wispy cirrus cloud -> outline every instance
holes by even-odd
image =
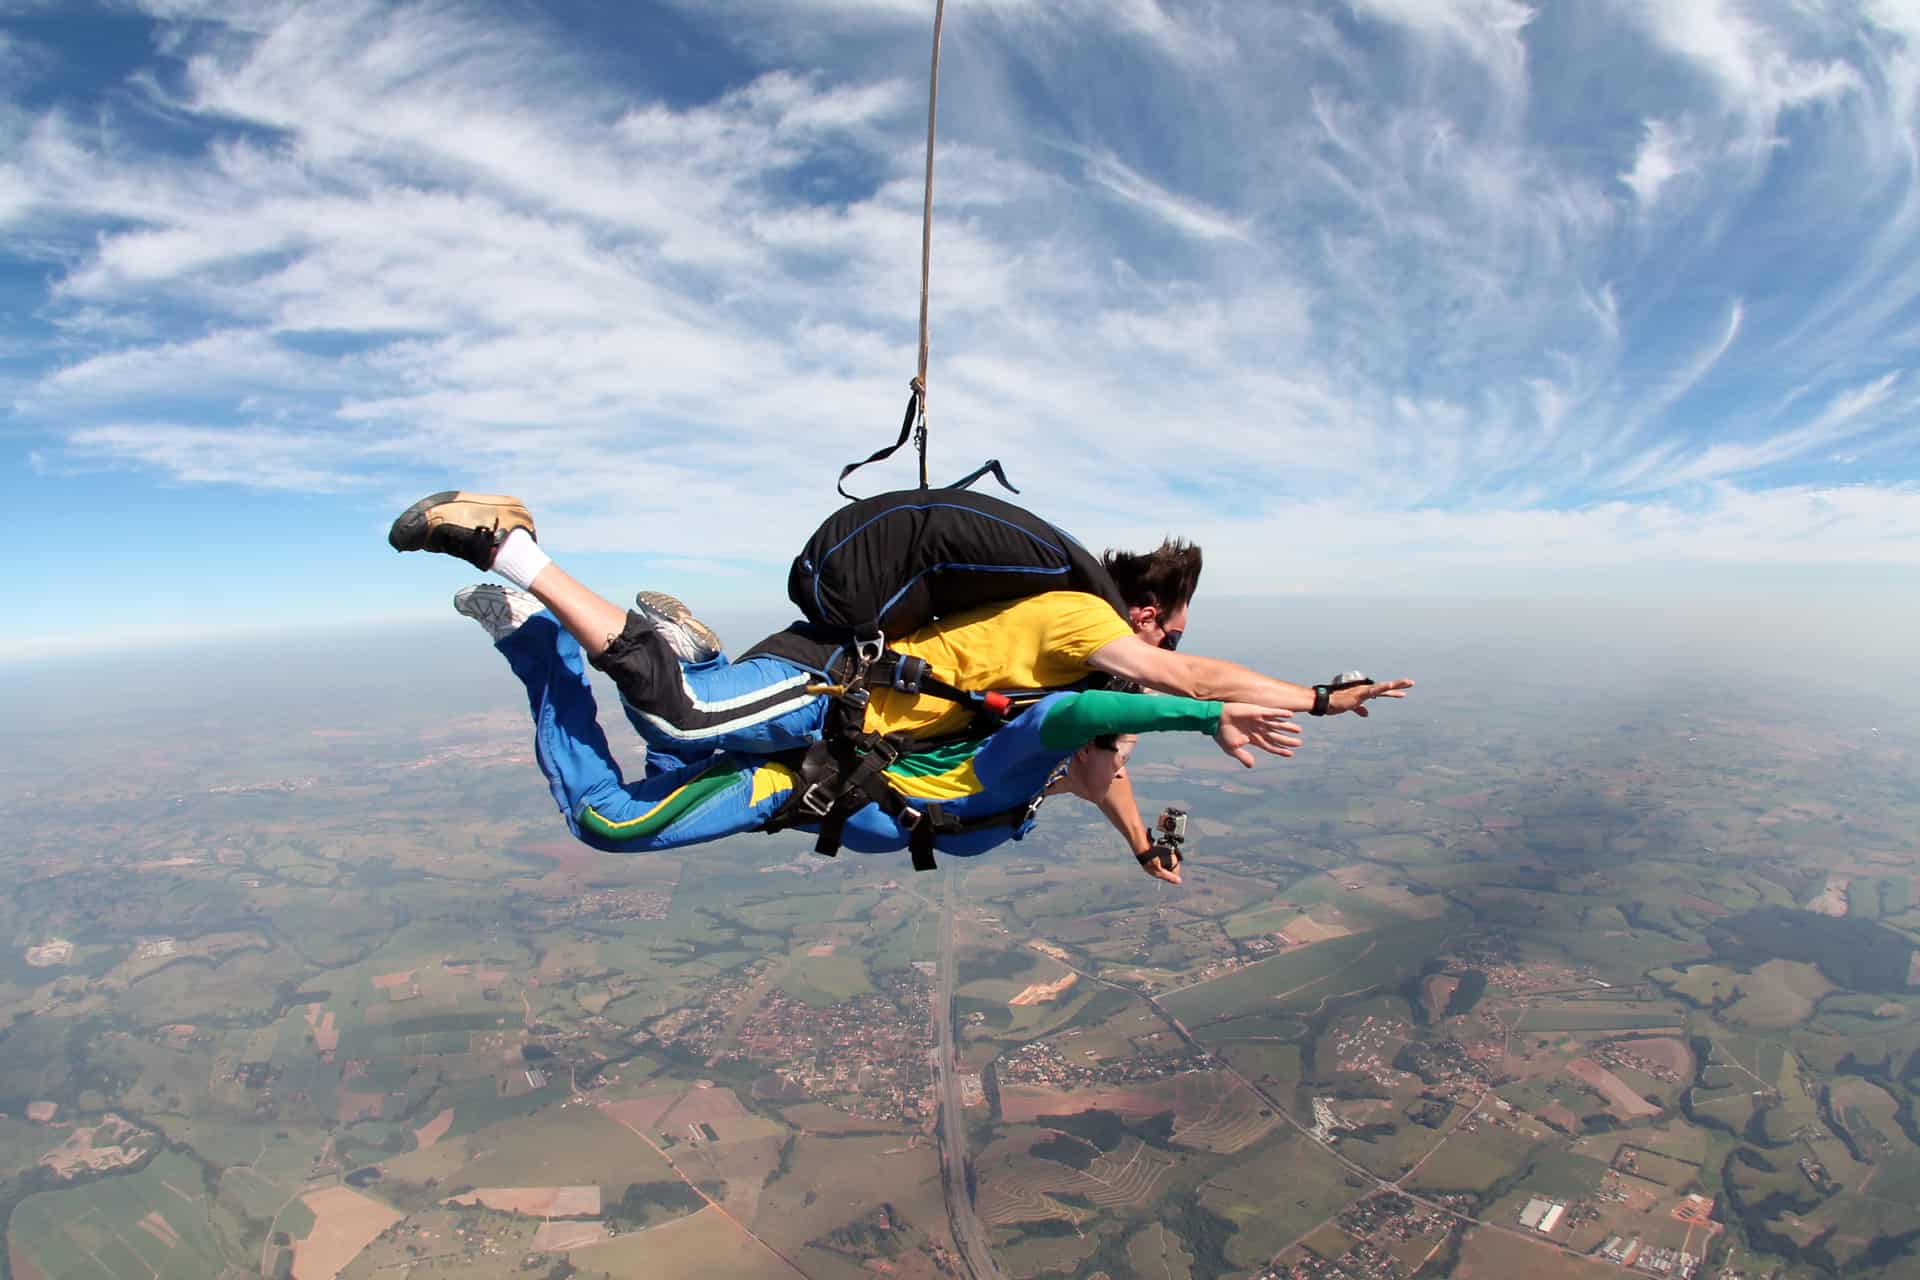
[[[1553,563],[1647,527],[1660,554],[1889,556],[1910,507],[1916,448],[1897,439],[1920,299],[1917,25],[1897,7],[1602,4],[1567,13],[1503,0],[1360,0],[1247,8],[1197,0],[1054,6],[985,0],[949,11],[932,283],[936,472],[1003,455],[1037,504],[1074,528],[1121,531],[1145,509],[1231,542],[1306,520],[1337,557],[1383,555],[1376,524],[1480,555]],[[52,467],[195,485],[324,490],[376,507],[450,472],[533,499],[556,546],[770,562],[822,510],[832,470],[892,432],[916,340],[927,6],[876,0],[682,6],[686,47],[707,49],[710,72],[637,42],[594,44],[538,13],[440,4],[223,5],[151,3],[153,64],[104,87],[90,110],[16,96],[0,115],[0,238],[37,273],[15,288],[8,432]],[[1600,113],[1567,83],[1619,86]]]

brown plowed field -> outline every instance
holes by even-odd
[[[376,1237],[403,1216],[386,1205],[342,1185],[308,1193],[301,1198],[317,1220],[306,1238],[296,1242],[293,1269],[294,1280],[333,1280]]]
[[[1663,1037],[1640,1040],[1620,1040],[1623,1048],[1662,1065],[1678,1074],[1684,1080],[1691,1080],[1695,1071],[1693,1054],[1683,1041],[1674,1038]]]
[[[532,1250],[559,1252],[598,1243],[608,1238],[608,1228],[601,1222],[545,1222],[537,1229],[531,1243]]]
[[[18,1280],[46,1280],[45,1275],[22,1253],[9,1242],[8,1247],[8,1258],[12,1273]]]
[[[420,1149],[425,1149],[434,1145],[449,1131],[454,1118],[453,1108],[446,1108],[427,1124],[414,1131]]]
[[[601,1194],[598,1185],[547,1187],[484,1187],[449,1199],[448,1203],[470,1206],[476,1204],[498,1211],[524,1214],[537,1217],[593,1217],[601,1213]]]
[[[335,1024],[335,1014],[330,1010],[321,1015],[319,1004],[309,1004],[306,1011],[306,1020],[314,1036],[316,1048],[323,1054],[330,1054],[338,1047],[339,1032]]]

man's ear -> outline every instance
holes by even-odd
[[[1160,613],[1158,605],[1150,603],[1143,605],[1134,605],[1129,607],[1127,616],[1130,624],[1137,630],[1158,620]]]

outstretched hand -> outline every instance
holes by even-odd
[[[1154,844],[1147,853],[1135,855],[1143,870],[1152,877],[1176,885],[1182,884],[1180,867],[1185,858],[1179,848],[1171,844]]]
[[[1407,689],[1413,688],[1415,683],[1411,678],[1360,685],[1330,693],[1328,700],[1328,715],[1336,715],[1350,711],[1359,716],[1366,717],[1370,713],[1364,703],[1376,698],[1405,698]]]
[[[1291,711],[1242,703],[1229,702],[1223,706],[1218,727],[1213,736],[1222,751],[1249,768],[1255,767],[1255,760],[1251,748],[1282,757],[1291,756],[1302,741]]]

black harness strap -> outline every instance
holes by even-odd
[[[837,856],[846,821],[865,804],[875,804],[907,830],[911,865],[916,872],[934,870],[936,839],[999,827],[1021,827],[1036,816],[1047,794],[1045,786],[1022,806],[979,817],[960,818],[936,802],[915,807],[886,781],[886,769],[900,757],[900,742],[888,737],[868,733],[852,752],[829,741],[813,743],[793,766],[800,778],[789,800],[766,821],[763,830],[772,833],[813,822],[819,824],[815,852],[827,857]]]
[[[1017,494],[1021,491],[1011,484],[1006,476],[998,459],[990,459],[961,479],[945,486],[949,489],[962,490],[967,489],[984,475],[990,474],[1008,491]]]
[[[857,500],[843,488],[845,479],[860,468],[889,458],[911,439],[915,441],[920,460],[920,489],[928,489],[926,477],[926,436],[924,420],[919,414],[924,402],[924,388],[917,377],[911,384],[910,396],[898,437],[893,443],[874,452],[864,459],[847,464],[842,468],[836,481],[836,489],[842,497],[852,501]],[[982,477],[990,474],[1008,491],[1017,494],[1021,491],[1009,481],[998,459],[990,459],[964,477],[944,487],[953,490],[965,490]]]
[[[863,460],[850,463],[843,467],[836,482],[836,489],[844,499],[855,500],[844,490],[844,481],[853,472],[865,466],[888,458],[907,443],[912,434],[922,396],[921,386],[917,378],[913,382],[909,400],[898,439],[892,444],[878,450]],[[924,457],[924,437],[920,446]]]

